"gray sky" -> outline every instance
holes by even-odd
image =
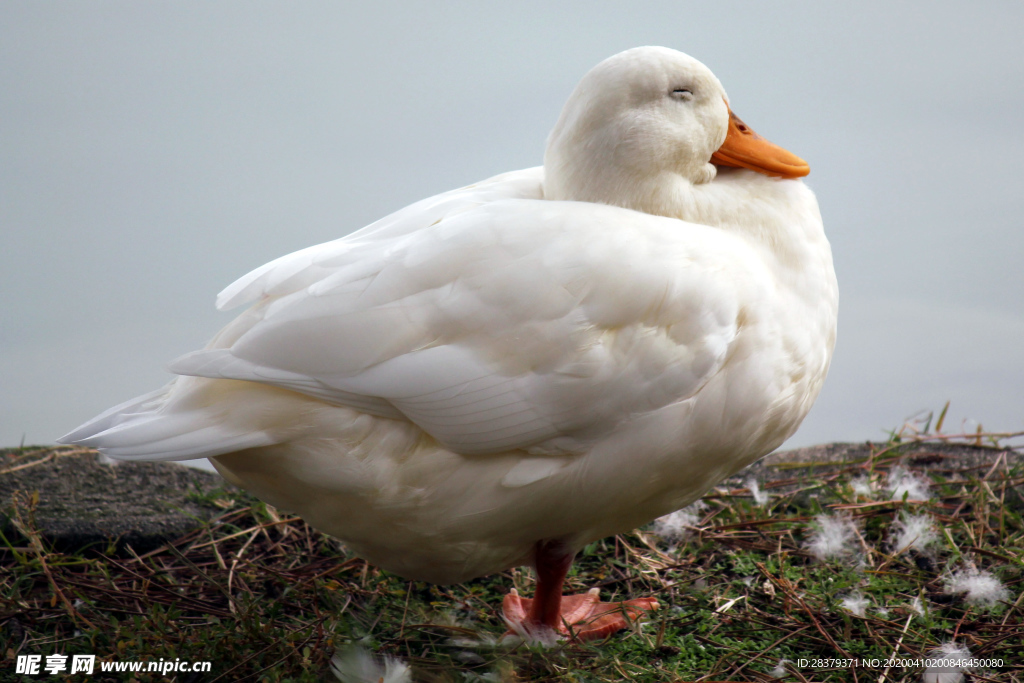
[[[948,427],[973,418],[989,429],[1024,430],[1024,285],[1019,271],[1024,247],[1024,50],[1024,4],[1006,3],[689,3],[674,0],[648,3],[546,2],[490,3],[126,2],[0,3],[0,445],[49,442],[107,407],[164,384],[166,362],[200,346],[234,315],[214,311],[214,294],[246,271],[286,252],[339,237],[415,200],[498,173],[541,163],[545,137],[577,79],[599,60],[634,45],[661,44],[695,55],[719,75],[738,114],[757,131],[808,160],[834,253],[841,291],[840,332],[831,374],[818,403],[790,445],[882,437],[906,417],[952,400]]]

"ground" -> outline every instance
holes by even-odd
[[[188,530],[171,523],[148,536],[128,523],[119,541],[59,537],[52,517],[69,514],[67,500],[54,502],[43,468],[81,469],[97,482],[93,452],[56,448],[9,449],[0,458],[0,492],[7,517],[0,546],[0,681],[48,681],[48,677],[15,674],[17,655],[93,654],[105,662],[168,661],[211,662],[211,673],[103,674],[67,676],[70,681],[332,681],[331,656],[359,651],[406,661],[415,681],[770,681],[776,676],[799,681],[919,681],[923,670],[915,660],[952,641],[983,663],[968,674],[992,681],[1024,681],[1024,517],[1024,461],[1013,448],[986,447],[982,437],[958,445],[925,433],[878,444],[838,444],[773,456],[710,492],[700,506],[657,526],[591,544],[581,553],[570,575],[568,591],[599,586],[605,599],[654,596],[662,606],[646,622],[602,642],[545,648],[501,641],[505,628],[496,611],[509,587],[532,595],[531,572],[520,569],[447,588],[411,582],[369,566],[337,541],[311,530],[300,520],[202,476],[189,474],[178,486],[189,491],[176,507]],[[904,539],[903,546],[929,541],[919,550],[893,547],[893,535],[912,516],[927,523],[929,537]],[[115,479],[138,489],[141,480],[121,469]],[[987,593],[957,592],[970,577]],[[837,660],[859,660],[855,669]],[[901,659],[886,670],[884,659]]]

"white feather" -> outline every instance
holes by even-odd
[[[855,478],[851,482],[851,486],[855,494],[859,496],[870,497],[874,494],[874,488],[869,478],[865,476]]]
[[[822,561],[850,556],[854,550],[853,543],[857,536],[856,526],[848,515],[842,514],[829,515],[823,514],[815,517],[813,531],[805,545],[814,556]]]
[[[335,653],[330,662],[331,671],[337,679],[343,683],[412,683],[412,671],[406,663],[394,657],[386,656],[379,660],[375,658],[361,648],[354,647],[344,651],[339,651]]]
[[[752,497],[757,505],[762,506],[766,505],[772,496],[762,490],[758,481],[754,477],[749,477],[744,484],[748,489]]]
[[[782,678],[788,675],[786,664],[792,664],[792,661],[788,659],[784,659],[780,658],[775,667],[768,672],[771,677],[778,678]]]
[[[654,522],[651,532],[667,541],[676,542],[685,540],[692,535],[694,529],[698,528],[702,517],[701,513],[706,509],[707,505],[702,501],[697,501],[689,506],[658,518]]]
[[[858,591],[856,591],[841,599],[841,606],[855,616],[863,618],[866,616],[866,610],[871,604],[871,600]]]
[[[985,609],[990,609],[999,603],[1008,599],[1009,591],[993,574],[970,565],[966,565],[958,568],[943,577],[944,590],[947,594],[962,595],[967,603],[973,606]]]
[[[912,472],[901,466],[894,466],[888,474],[887,486],[892,500],[902,500],[905,496],[910,500],[928,500],[930,496],[929,490],[931,483],[925,476]]]
[[[967,646],[948,641],[928,653],[928,659],[938,660],[926,668],[922,675],[921,683],[961,683],[964,679],[963,672],[969,669],[968,660],[972,659],[972,654]]]
[[[935,529],[935,519],[926,513],[914,515],[903,512],[893,523],[888,543],[891,550],[897,553],[905,553],[912,549],[923,552],[938,542],[939,536]]]

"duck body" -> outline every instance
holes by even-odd
[[[665,48],[639,48],[645,75],[664,60],[690,68],[683,105],[703,106],[686,125],[707,128],[679,173],[607,174],[619,147],[593,152],[578,128],[608,130],[607,120],[580,122],[595,104],[585,77],[552,135],[543,167],[513,172],[418,202],[349,236],[285,256],[248,274],[220,293],[218,307],[250,306],[204,348],[172,363],[177,378],[163,389],[107,411],[64,438],[122,459],[210,459],[226,479],[342,540],[366,560],[407,578],[450,584],[535,561],[539,542],[556,542],[570,553],[599,538],[630,530],[692,502],[717,482],[776,448],[797,429],[824,383],[835,339],[838,288],[815,196],[803,182],[740,168],[711,167],[707,157],[726,144],[724,91],[700,62]],[[628,101],[603,105],[636,112],[667,105]],[[593,173],[585,173],[565,160],[588,154]]]
[[[343,540],[366,560],[403,576],[440,583],[458,582],[526,563],[537,539],[560,538],[575,546],[631,529],[692,502],[711,486],[777,447],[794,432],[818,393],[827,371],[835,326],[835,280],[814,196],[801,181],[769,179],[744,169],[720,173],[709,199],[695,198],[694,209],[707,219],[712,207],[775,203],[784,226],[770,226],[706,225],[593,203],[544,200],[542,169],[528,169],[421,202],[355,234],[272,262],[224,290],[222,305],[257,302],[201,351],[178,360],[171,369],[185,375],[139,405],[115,411],[120,424],[95,444],[114,458],[177,459],[207,455],[226,479]],[[757,238],[787,228],[797,237],[786,250]],[[190,428],[157,438],[169,415]]]

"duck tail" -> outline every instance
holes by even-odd
[[[218,418],[217,414],[202,405],[189,406],[179,399],[181,394],[178,382],[187,378],[177,378],[164,387],[111,408],[59,439],[59,443],[80,445],[94,448],[112,458],[126,460],[174,461],[209,457],[243,449],[272,445],[278,441],[263,431],[234,428]]]

